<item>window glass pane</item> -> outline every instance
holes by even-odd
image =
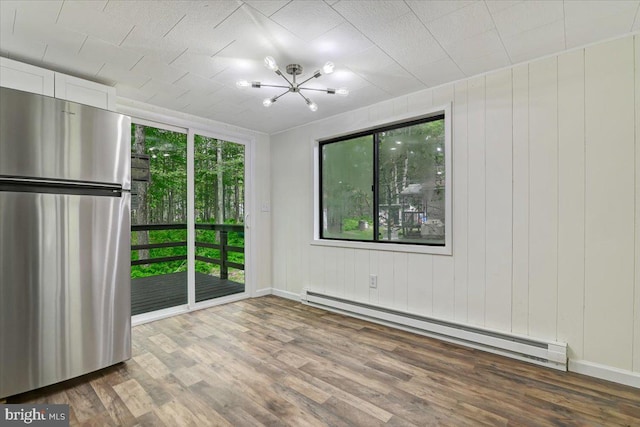
[[[139,124],[132,124],[131,132],[132,154],[132,205],[131,216],[133,229],[131,245],[138,246],[152,245],[157,247],[136,249],[131,251],[132,303],[132,314],[135,315],[167,308],[187,303],[187,233],[186,229],[187,201],[187,181],[186,158],[187,136],[184,134]]]
[[[351,240],[373,240],[373,193],[372,189],[373,171],[373,136],[369,135],[362,137],[322,145],[321,153],[322,157],[322,217],[321,222],[322,226],[321,235],[325,238],[335,238]]]
[[[445,245],[445,239],[445,202],[444,119],[432,121],[378,133],[379,139],[379,237],[379,241],[393,241],[401,243],[418,243],[434,245]]]
[[[196,303],[245,291],[244,257],[245,174],[245,149],[244,145],[199,135],[194,135],[195,201],[195,239],[196,243],[195,254],[195,283]]]

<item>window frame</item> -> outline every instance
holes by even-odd
[[[452,255],[452,183],[453,179],[452,168],[451,127],[451,104],[430,109],[421,115],[409,115],[385,122],[331,136],[319,138],[314,141],[314,206],[314,232],[311,245],[400,252],[424,253],[442,255]],[[432,245],[421,243],[378,240],[357,240],[322,237],[322,149],[324,145],[352,139],[364,136],[372,136],[373,144],[373,214],[378,211],[379,161],[379,142],[378,133],[440,119],[444,119],[444,152],[445,188],[445,240],[443,245]],[[374,232],[379,228],[376,222]]]

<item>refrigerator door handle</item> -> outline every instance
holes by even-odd
[[[120,184],[112,184],[97,182],[81,182],[64,180],[29,178],[22,178],[7,176],[0,176],[0,191],[11,192],[48,193],[54,193],[84,195],[94,195],[101,196],[120,197],[124,190]]]

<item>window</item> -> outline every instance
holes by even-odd
[[[319,142],[319,237],[324,240],[332,240],[417,245],[444,247],[450,239],[447,233],[450,214],[448,207],[449,191],[448,192],[449,154],[444,110],[437,115]]]

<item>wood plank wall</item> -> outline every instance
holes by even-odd
[[[640,36],[629,36],[406,96],[365,109],[344,114],[271,137],[272,184],[273,288],[298,295],[304,287],[364,302],[540,338],[569,342],[570,357],[640,373],[640,212],[635,199],[640,193],[640,154],[636,148],[640,126],[640,49]],[[365,127],[385,116],[416,112],[451,101],[453,106],[453,256],[446,256],[313,246],[313,140]],[[368,274],[378,275],[378,289],[368,289]]]

